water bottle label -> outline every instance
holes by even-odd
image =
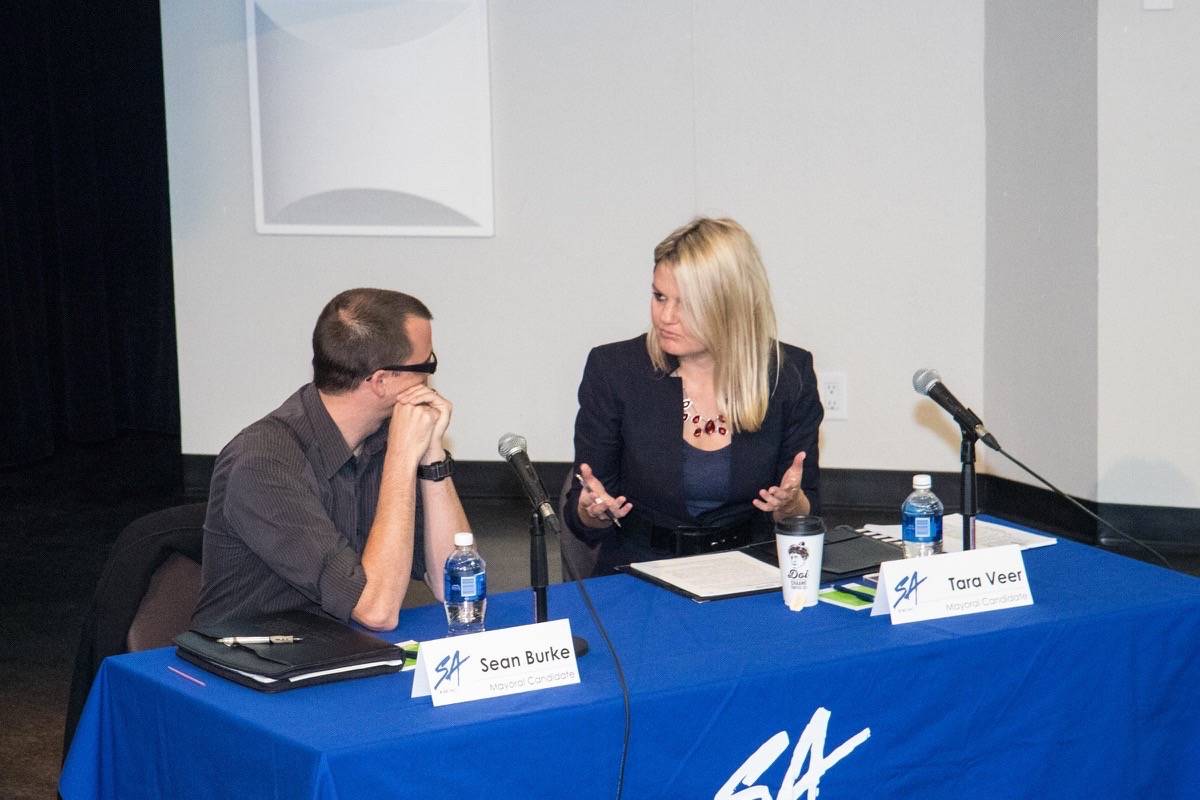
[[[903,539],[906,541],[922,543],[933,543],[942,540],[942,518],[938,516],[913,516],[905,515],[903,522]]]
[[[460,602],[477,601],[486,596],[486,573],[479,573],[472,575],[465,575],[453,577],[447,575],[446,598],[448,602]]]

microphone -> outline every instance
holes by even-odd
[[[942,382],[940,374],[934,369],[918,369],[913,375],[913,387],[918,393],[929,397],[951,415],[965,431],[972,433],[992,450],[1003,451],[995,437],[989,432],[975,413],[961,404]]]
[[[1061,490],[1001,447],[995,437],[990,434],[974,412],[962,405],[942,383],[940,375],[935,369],[919,369],[913,376],[913,386],[918,393],[930,397],[952,416],[966,432],[972,432],[981,440],[1056,494],[1069,502],[1094,520],[1156,557],[1169,569],[1175,568],[1162,554],[1141,540],[1132,536],[1096,514],[1076,499]],[[966,507],[973,507],[974,497],[973,485],[974,481],[974,465],[966,462],[966,450],[964,446],[964,513],[964,519],[967,515]],[[971,500],[967,499],[968,491],[971,491]],[[972,524],[972,547],[974,533]],[[971,477],[968,481],[968,469]]]
[[[498,453],[513,467],[525,493],[536,513],[557,533],[561,533],[561,526],[553,506],[550,502],[546,491],[527,454],[527,442],[524,437],[513,433],[507,433],[500,437],[498,444]]]

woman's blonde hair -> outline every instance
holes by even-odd
[[[766,416],[771,389],[771,366],[780,359],[776,319],[771,300],[769,282],[758,251],[747,231],[731,219],[697,218],[674,231],[654,249],[654,265],[672,269],[691,334],[709,351],[715,363],[714,381],[717,398],[735,431],[757,432]],[[652,325],[647,338],[648,353],[656,369],[668,373],[672,368]]]

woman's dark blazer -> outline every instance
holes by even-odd
[[[596,564],[581,563],[585,574],[605,574],[618,564],[659,557],[637,533],[653,526],[722,525],[745,520],[748,515],[764,523],[767,516],[750,505],[760,490],[776,485],[798,452],[806,451],[802,486],[816,515],[820,510],[818,431],[823,414],[810,352],[781,342],[782,367],[760,430],[733,434],[730,492],[725,504],[695,519],[686,509],[682,484],[682,461],[686,444],[682,439],[682,380],[657,371],[650,360],[644,336],[600,346],[590,352],[578,392],[579,408],[575,428],[575,468],[586,462],[611,496],[625,495],[635,508],[619,528],[591,529],[581,523],[576,510],[580,489],[577,481],[563,499],[563,514],[576,542],[564,542],[564,549],[590,549]]]

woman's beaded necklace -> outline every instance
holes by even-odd
[[[726,419],[723,414],[718,414],[716,418],[705,417],[696,410],[691,399],[684,396],[682,407],[683,413],[683,420],[694,426],[692,434],[693,438],[699,438],[702,434],[723,436],[727,434]]]

